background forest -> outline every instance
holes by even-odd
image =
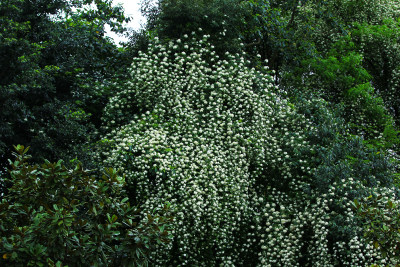
[[[399,154],[400,149],[400,3],[395,0],[161,0],[156,4],[143,0],[142,9],[148,24],[138,32],[127,31],[122,24],[129,20],[121,7],[113,6],[111,0],[1,0],[0,8],[0,266],[378,266],[397,266],[400,262]],[[130,37],[120,48],[104,33],[107,25],[115,32]]]

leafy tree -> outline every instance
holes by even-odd
[[[19,0],[8,0],[0,2],[0,104],[2,108],[0,131],[0,151],[1,159],[0,166],[6,167],[6,160],[10,155],[9,147],[18,143],[24,143],[32,146],[35,160],[46,158],[54,160],[59,157],[71,159],[79,155],[83,161],[87,152],[84,144],[93,138],[94,130],[101,116],[101,108],[106,100],[105,92],[97,89],[97,84],[109,84],[124,65],[124,55],[104,34],[106,24],[111,25],[112,29],[118,32],[123,31],[122,22],[126,20],[120,7],[113,7],[110,1],[80,1],[46,0],[25,1]],[[96,9],[87,8],[90,3],[95,4]]]
[[[370,4],[363,1],[324,1],[317,3],[313,1],[303,1],[295,8],[296,13],[291,12],[293,20],[292,27],[286,27],[285,30],[291,29],[292,35],[284,42],[297,43],[306,42],[307,51],[298,50],[292,54],[297,56],[289,61],[287,56],[278,56],[282,61],[280,69],[280,87],[287,91],[294,101],[299,95],[318,92],[320,96],[332,103],[332,107],[344,110],[343,115],[347,122],[351,125],[349,133],[362,136],[369,144],[378,148],[387,147],[396,148],[399,141],[396,135],[397,121],[392,110],[395,97],[388,97],[388,91],[393,92],[389,95],[395,95],[395,89],[389,89],[389,82],[392,88],[396,88],[395,74],[382,78],[383,73],[395,73],[395,64],[388,66],[381,65],[372,68],[369,62],[381,62],[381,60],[372,60],[373,56],[381,54],[378,50],[370,54],[360,35],[363,27],[367,27],[368,23],[384,23],[384,18],[393,16],[394,4],[388,1],[389,7],[381,14],[371,17],[372,11],[384,8],[377,0]],[[356,15],[349,15],[356,4],[361,12]],[[274,5],[282,14],[285,5]],[[385,45],[381,44],[378,49],[385,50]],[[386,49],[387,53],[391,53],[392,49]],[[382,26],[370,26],[377,29]],[[391,34],[393,43],[395,34]],[[289,48],[284,53],[291,53]]]
[[[362,24],[355,24],[352,33],[352,37],[357,45],[357,47],[362,53],[364,57],[363,65],[372,76],[372,82],[377,91],[382,97],[388,109],[395,117],[398,124],[399,118],[399,105],[398,101],[399,89],[399,73],[400,52],[398,46],[400,40],[400,36],[399,32],[400,28],[400,21],[396,21],[388,18],[378,25]]]
[[[18,145],[16,149],[15,160],[11,161],[9,181],[12,185],[0,203],[0,243],[1,265],[16,266],[51,266],[139,266],[148,264],[148,253],[161,245],[170,241],[170,224],[172,219],[168,214],[168,204],[158,211],[154,210],[143,218],[139,213],[138,209],[130,205],[124,191],[125,180],[112,168],[106,169],[100,178],[93,176],[79,163],[72,169],[67,169],[61,160],[55,163],[47,161],[41,165],[37,164],[32,165],[28,164],[29,155],[27,155],[28,148]]]
[[[371,82],[372,77],[369,73],[363,66],[363,56],[356,51],[355,44],[351,41],[349,37],[344,37],[334,44],[332,48],[323,56],[302,61],[301,67],[295,68],[295,70],[285,74],[283,86],[293,96],[303,93],[304,94],[316,93],[331,103],[333,107],[342,106],[342,115],[350,126],[349,131],[350,134],[362,136],[369,144],[378,148],[393,147],[398,143],[397,137],[391,133],[396,132],[394,125],[394,121],[391,115],[387,110],[383,100],[377,93]],[[307,69],[307,73],[303,72]]]

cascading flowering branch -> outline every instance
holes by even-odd
[[[205,36],[200,40],[186,36],[183,41],[179,40],[164,44],[155,39],[146,53],[142,53],[133,61],[130,81],[122,88],[118,88],[105,109],[104,122],[110,133],[103,139],[109,141],[102,153],[106,163],[120,168],[124,173],[132,195],[143,206],[143,210],[151,210],[162,205],[163,201],[169,201],[176,210],[175,217],[174,241],[166,247],[162,247],[151,257],[156,266],[218,266],[265,265],[287,264],[291,266],[299,265],[305,248],[309,255],[307,260],[318,265],[327,266],[334,260],[327,248],[328,203],[321,197],[311,205],[312,193],[304,193],[303,188],[311,182],[312,171],[302,151],[312,151],[311,145],[307,142],[306,133],[314,131],[311,122],[296,112],[295,108],[279,93],[266,69],[252,68],[243,55],[227,55],[219,59]],[[312,224],[311,231],[307,230],[307,226]]]

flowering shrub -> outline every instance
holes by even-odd
[[[358,192],[359,184],[345,173],[344,179],[334,176],[324,184],[323,176],[329,167],[336,172],[334,159],[348,168],[349,163],[343,150],[338,156],[334,148],[314,145],[321,139],[327,144],[338,136],[327,108],[320,100],[300,106],[302,112],[288,101],[274,85],[267,69],[250,68],[243,54],[226,54],[225,60],[218,57],[205,36],[200,40],[186,36],[184,40],[178,40],[163,44],[156,39],[149,47],[148,52],[142,53],[133,61],[130,81],[118,88],[105,109],[104,123],[107,133],[103,139],[101,157],[108,164],[119,167],[125,173],[130,199],[147,210],[159,207],[162,200],[168,200],[176,209],[173,234],[175,240],[167,247],[161,248],[152,256],[158,266],[218,266],[301,266],[309,264],[313,266],[327,266],[341,263],[349,265],[368,263],[380,258],[373,258],[360,240],[361,231],[350,208],[352,192]],[[313,113],[308,114],[309,106],[319,106]],[[329,158],[320,158],[324,151]],[[339,238],[331,238],[341,231]],[[351,256],[353,252],[360,256]]]

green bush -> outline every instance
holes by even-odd
[[[29,157],[27,153],[28,149],[18,144],[15,155],[16,159],[10,162],[9,178],[4,179],[12,185],[5,194],[0,204],[0,255],[1,253],[0,266],[43,266],[47,264],[51,266],[126,266],[147,265],[149,252],[164,243],[168,243],[171,239],[170,228],[172,217],[163,215],[168,214],[169,205],[167,204],[159,210],[154,210],[150,213],[142,212],[146,217],[141,217],[138,209],[130,205],[124,191],[125,177],[120,177],[114,169],[108,167],[100,177],[92,176],[79,162],[74,169],[67,169],[61,160],[56,163],[51,163],[47,161],[41,165],[31,165],[27,163]]]
[[[357,200],[354,201],[354,207],[358,214],[363,219],[364,227],[364,236],[371,246],[378,250],[387,261],[396,266],[400,266],[400,219],[399,200],[392,195],[385,193],[376,195],[371,195],[363,199]]]

